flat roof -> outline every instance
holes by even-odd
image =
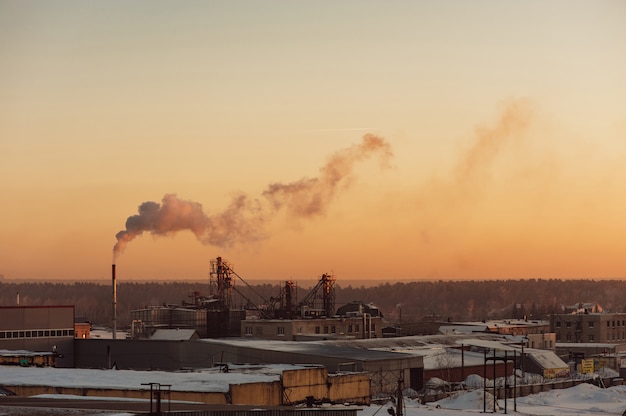
[[[211,343],[229,345],[233,346],[266,350],[279,351],[285,353],[289,353],[318,356],[364,361],[395,360],[406,358],[414,358],[416,354],[410,354],[398,352],[374,350],[365,349],[339,345],[334,345],[318,341],[290,341],[251,339],[201,339],[197,341]]]

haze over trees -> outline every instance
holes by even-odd
[[[375,304],[392,324],[400,320],[405,323],[428,319],[461,321],[499,318],[540,319],[552,313],[561,313],[564,307],[584,302],[595,302],[601,305],[605,311],[626,312],[626,282],[619,280],[529,280],[450,281],[427,281],[384,283],[373,286],[336,286],[336,302],[337,306],[356,300]],[[58,305],[74,305],[76,315],[84,317],[95,325],[109,325],[111,321],[112,291],[110,284],[87,282],[63,283],[40,282],[36,283],[21,283],[2,281],[0,285],[0,306],[15,306],[19,295],[20,306]],[[130,325],[130,311],[148,306],[192,302],[191,295],[195,292],[205,295],[209,295],[208,282],[121,282],[117,288],[118,327]],[[258,305],[280,293],[281,285],[264,283],[250,286],[237,286],[237,291],[244,295],[247,299],[235,294],[235,305],[243,307],[249,301]],[[312,287],[298,287],[298,300],[303,298]]]

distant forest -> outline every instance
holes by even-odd
[[[564,307],[584,302],[593,302],[601,305],[605,311],[626,312],[626,281],[610,280],[532,280],[446,281],[426,281],[386,283],[375,286],[336,286],[336,307],[357,300],[376,305],[392,325],[400,320],[405,323],[427,319],[448,320],[478,320],[500,318],[517,318],[540,319],[552,313],[560,313]],[[111,324],[112,308],[112,289],[110,285],[84,282],[68,283],[16,283],[4,281],[0,283],[0,306],[16,306],[18,292],[21,306],[58,305],[74,305],[76,315],[84,317],[95,325],[107,326]],[[191,294],[195,292],[208,296],[208,282],[121,282],[117,288],[117,305],[118,327],[130,326],[130,311],[148,306],[192,302]],[[281,285],[277,283],[246,286],[237,286],[237,290],[257,305],[262,304],[263,300],[280,295]],[[297,298],[302,300],[312,288],[298,287]],[[243,298],[235,296],[237,304],[243,306],[247,302]]]

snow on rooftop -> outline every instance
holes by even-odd
[[[531,349],[527,349],[526,353],[531,356],[534,361],[541,367],[545,369],[557,369],[568,368],[568,365],[562,360],[553,352],[548,350]]]
[[[32,367],[0,366],[0,379],[3,385],[38,385],[64,387],[110,388],[121,389],[150,389],[143,383],[159,383],[171,386],[172,391],[223,392],[227,392],[230,384],[241,384],[259,382],[270,382],[279,380],[283,371],[305,366],[284,365],[249,366],[241,365],[230,365],[228,373],[221,372],[220,368],[215,368],[183,372],[116,370],[79,369],[71,369],[47,367],[42,368]]]
[[[195,329],[157,329],[150,337],[151,340],[187,340],[191,339],[196,331]]]
[[[173,391],[218,391],[222,392],[227,383],[240,384],[266,377],[268,381],[277,379],[282,371],[302,367],[286,365],[258,366],[244,366],[232,365],[229,373],[222,373],[217,369],[188,372],[135,371],[125,370],[91,370],[0,366],[0,380],[6,385],[18,384],[23,385],[35,384],[39,385],[105,388],[109,387],[128,388],[149,388],[141,383],[156,382],[172,386]],[[598,414],[621,415],[626,409],[626,386],[616,386],[605,389],[584,383],[568,389],[554,390],[517,398],[517,414],[536,415],[570,416]],[[446,399],[424,405],[409,399],[405,399],[405,416],[421,416],[425,415],[452,416],[481,413],[483,408],[483,389],[459,392]],[[382,406],[376,405],[362,407],[357,416],[368,416],[381,415],[381,407],[392,408],[393,404],[389,403]],[[493,400],[488,392],[487,407],[490,413],[493,408]],[[497,405],[499,413],[503,412],[504,404],[503,400],[498,400]],[[513,400],[509,399],[507,405],[509,412],[513,414]]]
[[[471,338],[473,339],[465,339],[457,341],[458,344],[462,344],[468,346],[472,346],[482,348],[499,351],[518,351],[518,349],[514,347],[505,345],[501,342],[481,339]]]
[[[398,353],[389,350],[363,349],[355,348],[349,343],[318,341],[304,341],[300,342],[288,341],[240,338],[234,338],[230,339],[200,339],[201,342],[216,343],[240,347],[245,347],[317,356],[341,358],[347,358],[364,361],[373,360],[398,359]]]
[[[35,356],[54,355],[55,353],[51,351],[49,352],[37,352],[26,350],[8,350],[0,349],[0,356],[10,357],[31,356]]]

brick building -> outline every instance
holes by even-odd
[[[559,314],[551,315],[550,320],[550,330],[556,334],[556,342],[563,343],[626,343],[626,313],[579,313],[577,314]]]
[[[288,319],[263,319],[245,320],[241,322],[241,337],[282,340],[340,339],[345,338],[354,338],[358,339],[371,338],[382,338],[382,316],[357,316],[322,318]]]

